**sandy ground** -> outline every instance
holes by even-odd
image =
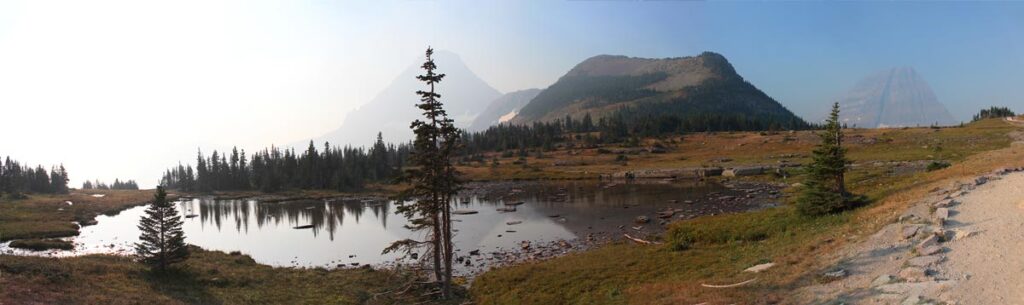
[[[806,287],[797,292],[796,302],[802,304],[1024,304],[1024,172],[987,175],[969,183],[960,183],[934,191],[900,216],[898,222],[888,225],[865,241],[837,253],[835,266],[822,272],[844,270],[846,275],[839,279]]]

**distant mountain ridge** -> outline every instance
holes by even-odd
[[[548,122],[568,116],[577,119],[589,114],[595,119],[627,110],[638,115],[673,115],[681,117],[689,117],[705,115],[729,118],[736,121],[753,120],[779,125],[780,127],[806,125],[804,121],[773,99],[743,79],[723,55],[711,52],[705,52],[697,56],[657,59],[604,55],[592,57],[577,65],[521,109],[512,121],[517,124],[529,124],[535,122]]]
[[[506,122],[517,115],[518,111],[540,93],[542,89],[527,89],[507,93],[490,102],[487,108],[481,113],[475,119],[468,129],[470,131],[481,131],[498,124]]]
[[[335,145],[345,145],[366,146],[373,142],[378,132],[382,133],[384,140],[388,142],[405,142],[413,139],[413,134],[410,128],[411,121],[421,117],[420,111],[415,106],[419,101],[415,91],[426,89],[425,85],[417,80],[416,76],[422,74],[421,60],[413,63],[373,99],[347,115],[344,121],[339,128],[313,140],[318,143],[329,142]],[[454,119],[457,127],[466,128],[488,107],[488,103],[498,98],[502,94],[480,78],[462,62],[461,58],[454,53],[446,51],[436,51],[433,56],[439,72],[447,75],[437,86],[437,90],[441,95],[440,99],[450,117]],[[304,147],[309,142],[300,142],[297,147]]]
[[[875,73],[859,81],[856,85],[837,100],[840,104],[840,120],[850,126],[865,127],[869,128],[941,125],[951,125],[957,123],[945,107],[939,102],[931,88],[923,78],[911,67],[898,67]]]

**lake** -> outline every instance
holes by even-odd
[[[664,231],[656,212],[673,210],[672,220],[710,214],[750,210],[774,205],[775,191],[731,189],[718,184],[697,182],[613,183],[594,181],[570,181],[565,182],[475,183],[456,202],[457,209],[478,212],[470,215],[453,215],[456,253],[461,256],[458,273],[471,273],[510,261],[546,257],[584,248],[593,244],[621,238],[624,233],[639,237]],[[381,251],[394,241],[405,238],[422,239],[422,233],[411,232],[404,227],[406,220],[395,212],[394,203],[386,200],[359,199],[305,200],[278,202],[262,202],[251,199],[217,200],[210,198],[197,198],[175,202],[183,215],[189,215],[183,222],[187,242],[211,250],[238,251],[251,256],[258,262],[275,266],[310,267],[333,267],[369,264],[378,266],[412,262],[393,254],[382,255]],[[77,249],[71,251],[49,251],[47,255],[65,256],[98,253],[130,254],[140,232],[136,226],[145,209],[141,206],[126,210],[114,216],[98,216],[96,225],[82,228],[80,236],[73,237]],[[648,224],[637,224],[635,218],[642,215],[652,219]],[[723,198],[749,198],[761,200],[719,200]],[[19,254],[30,253],[4,247]],[[470,256],[472,250],[479,250],[481,254]],[[532,245],[524,250],[524,241]],[[750,192],[762,197],[747,196]]]

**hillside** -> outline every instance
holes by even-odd
[[[512,119],[512,123],[527,124],[535,122],[545,122],[566,117],[580,118],[588,114],[597,119],[615,114],[628,113],[634,120],[650,116],[675,116],[681,118],[689,118],[697,116],[717,116],[724,120],[758,121],[765,123],[757,125],[776,125],[786,128],[797,128],[805,122],[773,99],[742,78],[724,56],[709,51],[698,56],[677,58],[653,59],[603,55],[592,57],[577,65],[550,87],[541,92]]]
[[[941,125],[951,125],[957,123],[946,109],[938,100],[928,83],[911,67],[901,67],[878,72],[861,80],[849,91],[837,100],[841,104],[842,121],[851,126],[874,128],[879,127],[895,127]]]
[[[519,110],[528,103],[540,93],[541,89],[534,88],[516,91],[505,94],[490,102],[486,109],[475,118],[473,122],[469,127],[469,131],[480,131],[486,129],[491,126],[507,121],[510,117],[514,117]]]

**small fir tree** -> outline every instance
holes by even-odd
[[[141,231],[140,242],[135,244],[136,252],[142,262],[159,271],[165,271],[169,265],[188,259],[189,253],[185,243],[185,237],[182,229],[183,221],[173,204],[166,199],[166,193],[163,186],[158,186],[153,203],[145,210],[145,215],[140,221],[138,227]]]
[[[813,162],[807,167],[808,175],[804,189],[798,198],[797,207],[802,214],[809,215],[819,215],[841,211],[850,207],[849,195],[845,188],[845,175],[847,160],[845,156],[846,149],[842,147],[842,130],[839,120],[839,103],[834,103],[831,114],[825,125],[825,129],[819,135],[822,141],[813,152]]]

